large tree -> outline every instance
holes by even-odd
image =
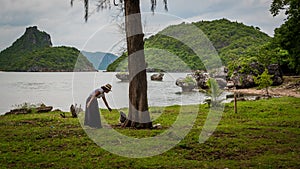
[[[275,31],[274,42],[289,52],[288,58],[284,58],[288,61],[289,70],[290,69],[293,71],[298,74],[300,73],[300,1],[298,0],[273,0],[271,7],[270,12],[275,16],[279,15],[280,11],[284,10],[287,17],[286,22],[279,28],[275,29]]]
[[[124,127],[148,128],[152,128],[152,123],[150,117],[148,109],[147,90],[147,86],[146,67],[144,51],[144,35],[142,27],[140,8],[140,0],[98,0],[98,8],[104,8],[111,7],[111,4],[118,6],[125,12],[125,28],[127,44],[128,60],[128,67],[130,79],[129,90],[129,109],[128,120],[124,123]],[[85,12],[85,19],[87,22],[88,18],[89,0],[84,0]],[[154,11],[156,4],[156,0],[151,0],[151,10]],[[167,9],[167,0],[163,0],[165,6],[166,11]],[[74,2],[71,0],[71,4]]]

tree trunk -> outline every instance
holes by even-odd
[[[123,127],[149,128],[151,128],[152,124],[149,113],[148,109],[147,92],[147,86],[146,67],[144,51],[144,36],[142,28],[140,9],[140,0],[125,0],[125,23],[127,42],[128,59],[129,81],[129,109],[128,120],[124,123]]]

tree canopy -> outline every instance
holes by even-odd
[[[283,61],[284,59],[287,63],[287,67],[291,70],[289,71],[299,74],[300,72],[300,17],[300,1],[298,0],[273,0],[270,11],[273,15],[273,16],[277,16],[283,9],[285,11],[285,15],[287,15],[287,19],[285,23],[279,28],[275,29],[274,41],[274,45],[276,45],[288,51],[289,54],[282,58]]]
[[[242,57],[247,58],[254,57],[259,58],[259,52],[263,45],[271,41],[272,38],[262,32],[257,27],[249,26],[236,22],[232,22],[226,19],[219,19],[221,20],[207,21],[202,21],[191,23],[194,25],[205,33],[214,46],[220,57],[225,65],[229,65],[238,60]],[[189,70],[205,69],[205,68],[201,60],[193,51],[193,50],[183,43],[176,39],[165,35],[165,32],[177,32],[179,33],[185,31],[190,24],[186,23],[182,23],[178,25],[172,25],[157,33],[157,34],[145,39],[145,49],[146,61],[148,64],[148,68],[155,68],[159,69],[163,68],[166,71],[172,72],[191,71]],[[126,71],[127,64],[126,60],[127,54],[125,53],[108,67],[108,71]],[[189,36],[184,37],[186,42],[187,41],[193,42],[193,37],[197,36],[195,32],[191,32]],[[266,57],[272,57],[270,53],[265,52]]]

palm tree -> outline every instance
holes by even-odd
[[[125,27],[127,44],[128,60],[128,66],[130,82],[129,85],[129,112],[127,121],[124,123],[123,127],[150,128],[152,128],[152,123],[148,109],[147,90],[146,65],[145,61],[144,48],[144,35],[142,27],[141,15],[140,10],[140,0],[117,0],[98,0],[98,8],[110,8],[112,3],[116,6],[121,6],[125,13]],[[85,19],[87,22],[88,18],[89,0],[84,0],[85,14]],[[151,9],[153,13],[155,9],[157,2],[156,0],[151,0]],[[165,10],[167,10],[167,0],[163,0],[165,6]],[[72,5],[74,0],[71,0],[71,5]]]

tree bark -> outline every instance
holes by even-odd
[[[125,0],[125,25],[127,41],[128,60],[129,80],[129,109],[128,120],[124,123],[123,127],[149,128],[151,128],[152,124],[149,113],[148,109],[147,90],[147,84],[146,67],[144,51],[144,36],[142,28],[140,9],[140,0]]]

